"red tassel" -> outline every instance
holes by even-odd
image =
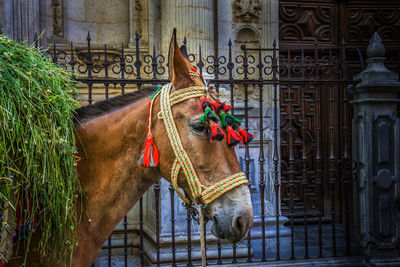
[[[210,139],[211,141],[215,140],[220,141],[224,139],[225,137],[225,133],[223,131],[215,122],[211,121],[210,126],[211,126],[211,130]]]
[[[229,111],[232,107],[232,106],[227,104],[224,102],[218,102],[220,106],[219,105],[219,110],[221,110],[225,112],[225,113]]]
[[[226,128],[227,129],[228,139],[228,144],[234,146],[238,144],[242,141],[241,136],[238,132],[235,131],[232,127],[228,125]]]
[[[250,142],[254,139],[254,135],[248,132],[247,132],[241,128],[239,126],[237,130],[242,137],[242,140],[244,144],[246,144]]]
[[[196,73],[197,73],[197,74],[203,82],[204,84],[204,79],[201,74],[197,72],[197,68],[193,67],[192,66],[192,71]]]
[[[217,112],[220,107],[220,103],[219,102],[215,102],[207,99],[207,98],[203,96],[199,99],[201,100],[201,104],[198,110],[205,111],[207,107],[209,107],[215,112]]]
[[[141,155],[137,162],[140,167],[154,167],[158,165],[159,161],[159,153],[153,141],[153,137],[151,133],[149,132],[143,148],[142,151]]]

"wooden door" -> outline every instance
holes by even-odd
[[[319,84],[297,83],[296,79],[316,80],[316,72],[305,73],[292,71],[280,74],[281,80],[288,80],[280,85],[281,113],[281,163],[282,184],[281,191],[282,211],[285,216],[303,216],[305,213],[310,216],[321,216],[331,220],[333,211],[340,215],[344,213],[343,208],[345,202],[350,200],[349,196],[343,196],[343,184],[351,179],[351,107],[348,101],[350,97],[341,83]],[[325,52],[325,59],[335,61],[339,67],[346,63],[346,70],[340,74],[327,72],[318,74],[320,79],[351,79],[354,74],[360,72],[365,65],[366,49],[370,38],[375,30],[379,33],[386,47],[387,65],[395,71],[399,71],[400,37],[400,2],[395,0],[355,0],[341,1],[331,0],[297,1],[279,0],[280,32],[280,54],[284,60],[280,64],[287,64],[290,56],[291,64],[303,54],[303,61],[308,55],[311,65],[315,63],[315,50],[318,50],[318,58],[322,63]]]

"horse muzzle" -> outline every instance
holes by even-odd
[[[209,215],[213,222],[211,230],[214,235],[219,238],[228,240],[230,242],[235,243],[244,239],[247,235],[253,223],[253,212],[249,190],[247,185],[242,185],[224,194],[214,201],[209,206]]]

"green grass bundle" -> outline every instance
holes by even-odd
[[[29,241],[33,231],[38,231],[42,233],[39,249],[42,255],[55,260],[66,260],[71,256],[71,252],[77,241],[75,232],[79,218],[76,212],[76,206],[81,190],[77,176],[74,159],[75,151],[73,129],[73,110],[78,107],[78,102],[72,97],[76,92],[70,73],[56,66],[37,49],[15,42],[4,35],[0,35],[0,215],[4,213],[6,208],[15,214],[16,219],[23,221],[22,225],[28,228],[36,222],[37,228],[31,231],[24,237]],[[16,220],[8,221],[3,220],[0,225],[2,233],[11,231],[15,226]],[[17,213],[18,209],[22,215]]]

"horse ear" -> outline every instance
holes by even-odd
[[[178,46],[176,39],[176,28],[174,28],[170,44],[169,51],[168,60],[169,74],[169,78],[176,89],[179,89],[188,87],[193,86],[193,82],[189,74],[189,67],[192,65],[188,61],[184,56]]]

